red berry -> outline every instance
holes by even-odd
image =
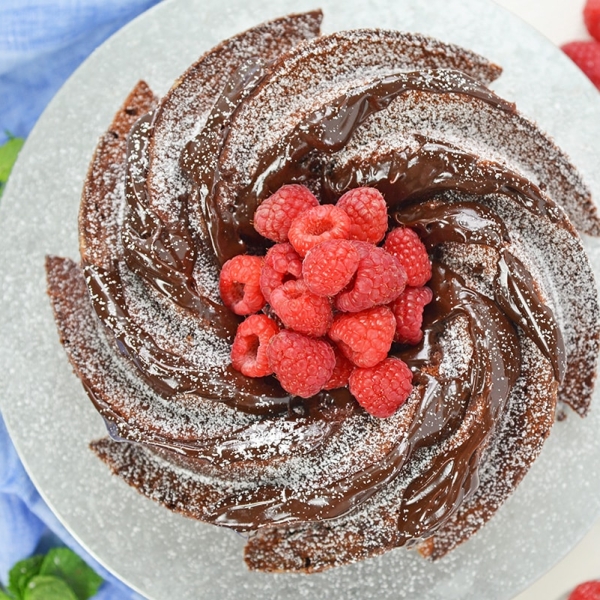
[[[309,189],[299,184],[283,185],[278,191],[262,202],[256,210],[254,216],[254,227],[260,235],[276,242],[287,242],[289,229],[293,220],[300,214],[313,207],[318,206],[319,202]]]
[[[349,216],[343,210],[332,205],[322,205],[309,209],[295,218],[289,229],[288,236],[291,243],[300,256],[304,257],[311,248],[323,242],[334,239],[347,239],[350,233],[351,223]]]
[[[583,13],[585,24],[591,36],[596,39],[596,41],[600,42],[600,0],[587,0]]]
[[[346,192],[338,201],[336,205],[347,213],[351,220],[350,239],[368,242],[376,244],[382,240],[388,228],[388,222],[387,205],[381,193],[376,188],[360,187]]]
[[[424,306],[432,300],[433,295],[431,289],[427,287],[414,288],[408,286],[404,291],[390,306],[396,320],[396,326],[395,341],[406,344],[416,344],[421,341],[423,336],[422,327],[423,314]]]
[[[590,581],[581,584],[576,587],[571,593],[568,598],[568,600],[600,600],[600,581]]]
[[[299,279],[302,275],[302,260],[289,243],[277,244],[269,249],[266,255],[260,278],[260,287],[263,295],[267,302],[270,302],[270,296],[273,290],[282,285],[287,281]]]
[[[561,48],[571,59],[587,76],[596,87],[600,90],[600,42],[592,40],[590,41],[576,41],[565,44]]]
[[[269,375],[273,372],[269,366],[266,350],[272,337],[279,332],[279,327],[274,320],[265,315],[251,315],[239,325],[231,350],[232,367],[249,377],[261,377]]]
[[[388,307],[381,306],[353,314],[338,314],[335,319],[329,331],[328,335],[338,346],[349,360],[359,367],[372,367],[386,358],[393,340],[396,322],[392,312]]]
[[[406,284],[406,273],[398,261],[391,255],[383,249],[368,243],[353,241],[360,255],[360,260],[355,276],[350,285],[339,294],[336,299],[336,306],[339,310],[347,312],[359,312],[377,305],[387,304],[396,298],[403,290]]]
[[[259,311],[266,303],[260,289],[260,278],[263,261],[261,257],[246,255],[238,255],[226,262],[221,270],[219,282],[220,295],[225,305],[238,315],[248,315]]]
[[[347,386],[350,375],[356,366],[345,356],[337,346],[333,346],[336,362],[333,372],[329,380],[325,385],[323,389],[328,390],[335,389]]]
[[[411,229],[402,227],[398,227],[390,232],[387,237],[383,247],[386,251],[396,257],[407,273],[407,286],[418,287],[423,286],[431,277],[431,263],[426,248],[416,233]]]
[[[334,296],[349,283],[357,269],[360,259],[360,255],[353,242],[346,240],[329,240],[314,247],[307,254],[302,266],[303,278],[307,286],[313,293],[323,296]]]
[[[283,330],[272,338],[267,350],[269,364],[284,389],[290,393],[305,398],[311,397],[320,391],[331,377],[335,364],[335,357],[333,349],[327,342],[308,337],[290,330]]]
[[[391,357],[384,360],[372,368],[358,368],[353,371],[349,380],[349,387],[351,393],[362,407],[374,417],[385,418],[393,415],[409,396],[412,390],[412,373],[406,364],[399,359]]]
[[[325,335],[331,324],[333,318],[331,304],[326,297],[318,296],[310,291],[302,280],[289,281],[274,290],[271,294],[270,301],[271,307],[286,327],[309,336],[320,337]]]

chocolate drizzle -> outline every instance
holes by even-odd
[[[546,306],[535,289],[532,276],[524,265],[504,247],[504,243],[509,241],[509,234],[501,220],[488,207],[470,202],[447,203],[430,201],[406,207],[395,212],[395,218],[399,223],[416,230],[428,249],[432,250],[441,243],[456,242],[489,246],[498,252],[497,275],[494,280],[494,300],[515,325],[520,326],[552,364],[557,382],[562,382],[566,368],[565,348],[561,332],[550,308]]]
[[[334,156],[369,118],[408,91],[462,95],[475,98],[503,112],[512,113],[515,108],[460,71],[434,70],[395,74],[354,89],[309,115],[289,135],[263,153],[249,180],[238,191],[234,204],[225,206],[221,195],[232,174],[219,171],[219,157],[232,114],[260,83],[266,70],[260,63],[249,62],[240,69],[218,99],[201,134],[186,146],[181,163],[198,193],[201,220],[206,222],[216,258],[220,263],[250,247],[265,251],[252,228],[252,217],[259,202],[285,182],[298,181],[316,183],[330,202],[345,190],[360,185],[376,185],[385,193],[390,212],[397,221],[416,230],[436,260],[430,285],[435,298],[425,313],[423,341],[415,348],[397,347],[393,352],[408,363],[415,375],[416,393],[403,410],[415,411],[409,426],[381,461],[325,487],[293,494],[274,484],[260,485],[222,496],[206,513],[206,520],[240,530],[333,519],[346,515],[401,484],[409,458],[435,447],[438,451],[401,494],[397,545],[429,536],[440,527],[477,488],[480,461],[520,373],[519,335],[529,336],[552,365],[558,382],[565,374],[565,352],[560,330],[551,310],[543,302],[525,265],[507,249],[511,238],[502,220],[489,206],[475,202],[439,200],[447,190],[475,195],[500,194],[525,210],[563,226],[564,216],[536,185],[502,165],[481,159],[448,143],[414,134],[409,145],[384,155],[364,156],[339,168]],[[359,410],[345,389],[303,401],[290,398],[272,378],[249,380],[229,367],[217,372],[201,372],[183,357],[163,349],[130,318],[118,267],[108,271],[86,264],[85,271],[93,307],[122,352],[151,387],[162,396],[195,395],[265,417],[231,436],[180,443],[151,433],[143,442],[207,462],[262,459],[269,448],[244,442],[255,433],[267,434],[282,427],[288,431],[292,452],[313,453]],[[238,320],[223,306],[198,293],[193,276],[197,247],[186,200],[182,199],[180,218],[167,225],[150,209],[146,195],[147,139],[152,126],[152,114],[139,120],[128,140],[125,218],[121,232],[126,266],[160,295],[220,337],[230,340]],[[448,242],[483,245],[495,251],[498,260],[491,298],[468,286],[463,277],[440,261],[437,249]],[[465,319],[473,353],[468,370],[448,378],[439,370],[445,354],[439,338],[458,319]]]
[[[443,143],[416,135],[417,149],[407,149],[374,160],[362,156],[359,164],[351,163],[341,170],[328,163],[326,156],[343,148],[357,129],[373,114],[386,108],[396,98],[411,90],[436,94],[459,94],[476,98],[503,112],[515,112],[514,105],[503,100],[479,83],[460,72],[438,69],[434,70],[395,74],[350,91],[308,116],[286,137],[263,153],[247,184],[236,190],[236,201],[223,211],[221,188],[227,186],[231,174],[215,171],[207,173],[204,164],[217,164],[213,154],[217,145],[204,143],[204,133],[188,144],[182,166],[201,191],[206,207],[205,215],[217,258],[221,264],[234,255],[245,252],[247,243],[261,243],[251,224],[252,216],[261,200],[286,183],[293,181],[308,181],[320,176],[323,196],[332,201],[348,189],[363,185],[380,187],[392,207],[415,195],[429,194],[442,190],[456,190],[475,194],[504,193],[518,200],[524,208],[546,216],[559,223],[565,219],[543,196],[539,188],[522,176],[498,164],[480,160],[477,156]],[[233,104],[240,102],[243,95],[240,86],[232,85],[235,92],[227,97]],[[224,141],[228,131],[221,119],[214,119],[214,124],[220,126]]]
[[[423,474],[412,482],[406,491],[402,504],[402,523],[399,529],[399,544],[411,538],[421,538],[434,532],[476,488],[481,453],[490,437],[519,373],[520,366],[519,345],[514,327],[494,302],[466,287],[461,277],[442,265],[436,263],[431,283],[435,295],[424,324],[425,340],[420,346],[396,353],[416,372],[421,397],[416,402],[416,414],[407,432],[381,461],[324,489],[310,490],[301,496],[287,496],[281,488],[265,485],[226,496],[213,506],[207,516],[212,522],[242,530],[250,530],[259,527],[337,518],[350,512],[397,480],[408,460],[420,449],[432,444],[442,444],[444,451],[437,454]],[[437,339],[448,324],[461,315],[467,318],[474,345],[473,367],[460,376],[446,380],[420,373],[422,365],[432,366],[443,358]],[[461,420],[468,411],[469,419]]]
[[[303,160],[313,152],[330,153],[343,148],[354,132],[370,115],[385,108],[398,96],[414,89],[434,93],[458,93],[473,96],[491,104],[503,111],[514,111],[514,106],[498,97],[478,82],[460,72],[441,69],[395,74],[352,90],[306,117],[289,135],[261,155],[258,166],[247,184],[237,192],[235,204],[223,211],[220,200],[221,187],[227,184],[230,173],[206,170],[205,165],[217,165],[214,153],[217,148],[215,143],[205,144],[207,137],[213,138],[216,126],[221,128],[223,142],[228,132],[222,115],[229,116],[217,105],[209,124],[208,133],[202,133],[187,145],[182,161],[182,167],[199,189],[206,205],[206,217],[216,255],[221,264],[234,255],[246,252],[246,240],[257,242],[257,236],[251,225],[252,216],[261,200],[284,184],[293,181],[301,181],[313,177],[314,155],[312,161]],[[221,97],[230,105],[238,104],[248,92],[242,85],[246,78],[244,72],[234,75],[234,81]]]
[[[210,113],[202,130],[197,137],[186,145],[181,155],[180,161],[183,170],[190,174],[200,199],[200,207],[206,222],[212,221],[207,200],[216,183],[218,170],[217,165],[221,142],[228,131],[228,122],[234,111],[248,94],[259,84],[265,73],[264,64],[258,60],[250,60],[240,67],[222,91]],[[214,245],[220,234],[209,230]]]
[[[483,160],[471,153],[458,149],[450,144],[415,134],[413,146],[395,151],[388,155],[362,158],[359,164],[353,162],[338,170],[332,164],[324,182],[324,189],[331,195],[338,195],[348,188],[360,186],[373,186],[378,188],[388,197],[392,198],[391,209],[409,200],[430,196],[438,192],[450,190],[467,194],[482,195],[498,193],[510,197],[524,209],[538,215],[543,215],[555,223],[564,225],[566,221],[564,216],[549,199],[545,197],[538,187],[522,176],[499,164]]]
[[[426,343],[420,348],[399,354],[415,369],[415,354],[421,365],[431,364],[438,349],[434,338],[441,326],[462,315],[468,320],[468,330],[473,343],[473,354],[470,368],[461,376],[434,384],[430,378],[423,397],[421,414],[413,423],[408,435],[414,451],[428,443],[441,441],[441,448],[424,471],[410,483],[403,496],[399,526],[400,543],[429,536],[476,490],[481,455],[496,425],[520,371],[519,342],[514,328],[507,317],[496,304],[484,296],[468,288],[460,276],[440,264],[435,264],[430,284],[435,297],[426,315],[424,327]],[[463,411],[457,410],[461,402],[447,402],[454,394],[465,403]],[[445,439],[443,433],[449,428],[454,433]],[[457,427],[457,419],[463,418]]]
[[[247,412],[275,414],[287,410],[290,397],[273,378],[250,380],[229,366],[204,373],[184,358],[159,347],[149,334],[137,326],[129,313],[122,288],[123,282],[117,266],[110,270],[90,265],[83,265],[93,306],[100,320],[112,334],[121,353],[128,358],[149,385],[162,395],[193,394],[206,399],[224,402]],[[175,226],[167,226],[149,209],[144,188],[147,142],[152,116],[147,114],[136,123],[128,139],[126,190],[126,210],[122,234],[126,264],[166,298],[198,318],[198,326],[212,329],[218,337],[230,340],[239,320],[230,311],[196,292],[191,274],[196,259],[192,235],[185,218]]]
[[[188,218],[183,206],[175,225],[166,226],[149,207],[146,188],[148,141],[152,123],[152,114],[147,114],[136,123],[129,135],[127,145],[127,167],[126,188],[127,208],[121,233],[126,263],[130,269],[156,288],[162,294],[172,302],[192,312],[209,327],[213,324],[218,324],[221,335],[225,335],[232,340],[238,321],[228,309],[197,293],[192,275],[196,257],[196,245],[190,230]]]

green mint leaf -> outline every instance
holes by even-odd
[[[8,595],[1,590],[0,591],[0,600],[14,600],[14,597]]]
[[[8,591],[12,593],[17,600],[22,600],[25,589],[28,583],[34,576],[38,574],[42,565],[44,558],[42,555],[36,555],[18,562],[13,566],[9,573],[9,578]]]
[[[0,147],[0,183],[4,184],[8,179],[10,173],[20,151],[24,143],[24,139],[20,138],[12,138]]]
[[[45,575],[36,575],[28,583],[22,600],[77,600],[77,597],[66,582],[57,577]]]
[[[44,560],[39,572],[40,575],[57,577],[65,581],[70,587],[75,595],[77,600],[86,600],[95,595],[104,580],[92,569],[76,554],[68,548],[54,548],[49,551]]]

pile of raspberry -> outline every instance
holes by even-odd
[[[561,48],[580,68],[588,77],[596,87],[600,90],[600,0],[586,0],[583,12],[583,16],[586,27],[593,39],[589,40],[581,40],[573,41],[563,45]]]
[[[409,228],[398,227],[388,232],[387,206],[382,194],[374,188],[356,188],[343,195],[335,205],[322,205],[308,188],[296,183],[282,187],[259,206],[254,215],[254,227],[261,236],[276,243],[264,256],[238,255],[224,264],[220,276],[220,292],[224,304],[237,314],[248,316],[238,327],[231,351],[232,366],[248,377],[276,376],[283,388],[291,394],[307,398],[319,392],[347,386],[360,405],[374,417],[390,417],[405,401],[412,391],[412,372],[402,360],[389,355],[393,343],[416,344],[422,339],[423,308],[432,300],[432,291],[425,285],[431,276],[431,264],[425,247],[415,232]]]

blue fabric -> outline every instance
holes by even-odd
[[[26,137],[49,101],[68,77],[95,48],[127,22],[160,0],[0,0],[0,145],[6,141],[8,132],[15,136]],[[37,551],[44,551],[58,543],[67,545],[80,555],[106,580],[95,600],[121,600],[142,598],[104,570],[67,532],[41,498],[25,471],[10,440],[3,420],[0,414],[0,581],[6,584],[8,571],[13,564]]]
[[[0,0],[0,145],[7,139],[6,130],[18,137],[26,137],[47,104],[59,88],[80,63],[100,44],[128,21],[155,4],[159,0]]]

